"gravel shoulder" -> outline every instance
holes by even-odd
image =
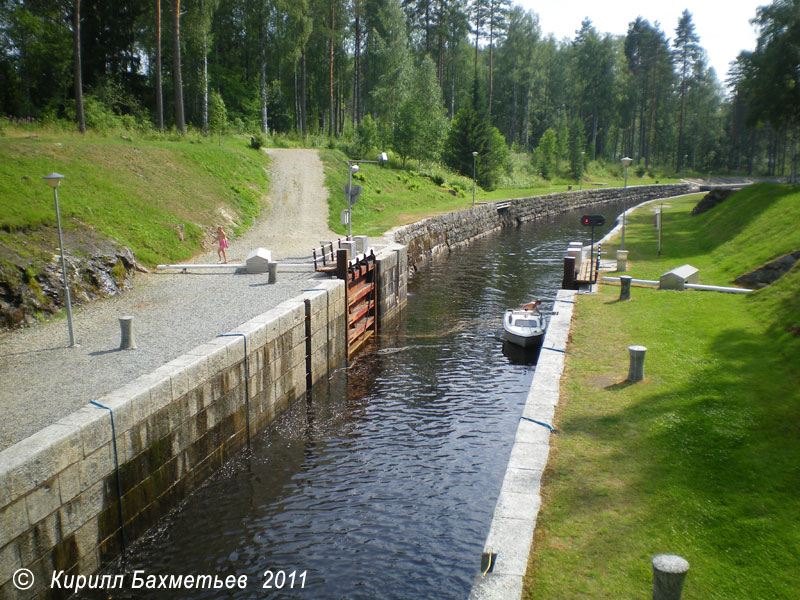
[[[313,286],[314,272],[280,273],[276,284],[268,285],[266,275],[234,274],[229,268],[195,273],[157,273],[136,275],[134,289],[123,295],[74,309],[73,322],[78,348],[68,348],[67,319],[55,319],[32,328],[11,332],[0,337],[0,407],[4,416],[0,423],[0,451],[10,446],[72,412],[216,336],[227,331]],[[244,262],[249,252],[258,247],[268,248],[278,260],[307,258],[320,240],[339,237],[327,228],[328,206],[322,164],[315,150],[295,149],[269,149],[272,160],[268,205],[255,225],[239,238],[229,240],[228,262]],[[120,351],[119,316],[133,315],[136,350]],[[189,262],[217,263],[217,248]]]

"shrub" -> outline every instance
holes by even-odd
[[[257,150],[267,145],[267,138],[264,133],[259,131],[252,135],[250,141],[250,147]]]

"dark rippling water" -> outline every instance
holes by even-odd
[[[249,585],[245,590],[137,591],[112,592],[112,598],[165,598],[466,599],[480,564],[480,556],[534,367],[504,347],[499,335],[503,310],[539,296],[553,296],[560,285],[565,247],[573,239],[589,240],[589,230],[579,227],[579,214],[573,213],[491,236],[419,270],[410,283],[408,308],[396,327],[382,335],[351,364],[292,407],[276,424],[254,441],[253,453],[232,461],[132,550],[126,561],[126,587],[130,586],[132,570],[141,568],[147,574],[247,574]],[[262,590],[267,570],[295,573],[295,589]],[[602,210],[610,227],[619,209],[613,205]]]

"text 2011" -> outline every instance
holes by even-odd
[[[290,588],[288,589],[298,588],[303,589],[305,586],[307,573],[305,570],[299,573],[295,570],[288,572],[281,570],[274,571],[268,570],[264,572],[264,581],[262,589],[281,589]]]

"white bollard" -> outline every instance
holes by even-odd
[[[627,381],[636,382],[644,380],[644,366],[645,356],[647,348],[639,345],[635,345],[628,347],[630,361]]]
[[[119,320],[121,331],[121,339],[120,350],[129,349],[136,349],[137,347],[134,339],[132,326],[133,322],[133,316],[125,316],[119,318]]]
[[[689,568],[689,562],[679,556],[670,554],[663,554],[653,557],[652,562],[654,575],[653,584],[653,600],[680,600],[682,595],[682,591],[685,578]]]
[[[626,250],[618,249],[616,252],[617,272],[623,272],[627,271],[627,265],[628,251]]]

